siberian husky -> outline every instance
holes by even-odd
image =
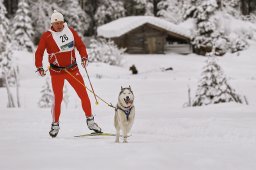
[[[121,92],[119,93],[117,106],[115,110],[114,123],[116,130],[116,138],[115,142],[119,143],[120,133],[120,129],[122,132],[123,138],[123,142],[126,143],[127,143],[127,136],[131,129],[134,121],[135,114],[134,99],[134,95],[132,91],[130,86],[125,88],[121,87]]]

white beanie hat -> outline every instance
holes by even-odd
[[[54,11],[54,12],[51,16],[51,23],[57,22],[60,21],[64,21],[64,19],[63,15],[59,12],[55,10]]]

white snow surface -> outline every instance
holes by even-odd
[[[118,19],[106,24],[99,27],[98,26],[97,32],[98,36],[101,36],[107,38],[119,37],[126,33],[131,31],[136,28],[147,23],[164,29],[168,31],[177,33],[186,37],[191,38],[191,34],[189,30],[183,27],[174,24],[170,22],[163,19],[151,16],[128,16],[130,17],[125,17]]]
[[[79,99],[69,84],[70,103],[67,107],[63,104],[60,120],[60,131],[57,137],[53,139],[48,135],[51,122],[51,109],[40,109],[37,105],[45,79],[36,75],[35,71],[33,55],[25,52],[15,52],[16,60],[20,67],[20,88],[21,108],[6,109],[7,96],[5,87],[0,89],[1,98],[0,109],[0,170],[82,170],[86,169],[97,170],[128,170],[132,169],[145,170],[237,170],[256,170],[256,99],[255,95],[256,89],[256,73],[255,42],[251,42],[250,48],[245,51],[235,54],[228,54],[217,59],[227,77],[230,84],[238,93],[247,97],[249,105],[243,104],[229,103],[199,107],[182,107],[188,100],[187,87],[191,87],[191,96],[194,97],[199,79],[207,58],[193,54],[187,55],[179,55],[171,53],[163,55],[124,55],[125,61],[122,67],[111,66],[100,63],[89,63],[88,69],[94,89],[98,95],[107,101],[116,104],[119,91],[121,87],[131,85],[135,95],[136,116],[134,125],[127,143],[114,143],[115,137],[90,137],[74,138],[75,135],[89,133]],[[105,132],[116,133],[113,124],[114,110],[103,103],[95,106],[93,96],[89,94],[95,119]],[[139,75],[132,75],[128,69],[133,63],[139,71]],[[90,87],[84,70],[80,68],[86,83]],[[172,67],[173,71],[161,72],[162,68]]]

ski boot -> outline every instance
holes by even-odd
[[[59,127],[59,123],[57,122],[53,122],[51,125],[51,129],[49,133],[49,135],[53,138],[55,138],[56,137],[58,133],[60,128]]]
[[[102,133],[102,131],[100,127],[94,122],[94,118],[92,115],[91,117],[87,117],[87,125],[90,130],[92,130],[97,133]]]

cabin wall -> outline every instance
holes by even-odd
[[[125,35],[126,40],[127,52],[130,53],[146,53],[144,45],[145,41],[145,36],[144,34],[145,30],[143,26],[141,27],[140,27]]]
[[[165,32],[161,31],[158,30],[147,25],[147,27],[146,25],[147,30],[144,35],[145,35],[146,39],[145,37],[146,40],[144,46],[145,44],[145,51],[150,54],[154,53],[163,54],[164,52],[165,40],[167,36],[167,34]]]
[[[174,33],[172,33],[165,31],[165,30],[149,24],[144,24],[144,25],[137,28],[120,37],[114,38],[111,39],[119,46],[117,47],[126,48],[126,53],[139,54],[162,54],[166,52],[166,51],[170,51],[174,50],[174,52],[182,53],[190,53],[190,47],[189,40],[185,39]],[[177,47],[171,46],[173,43],[176,44],[175,42],[185,44],[181,47],[182,46],[175,46]],[[186,51],[182,52],[182,50]]]
[[[193,52],[192,47],[190,44],[178,44],[168,45],[166,44],[165,48],[165,52],[171,52],[181,54],[189,54]]]
[[[150,26],[146,24],[130,32],[124,36],[126,40],[126,45],[128,54],[129,53],[141,53],[145,54],[156,53],[164,53],[164,47],[166,34],[163,32],[150,27]]]

